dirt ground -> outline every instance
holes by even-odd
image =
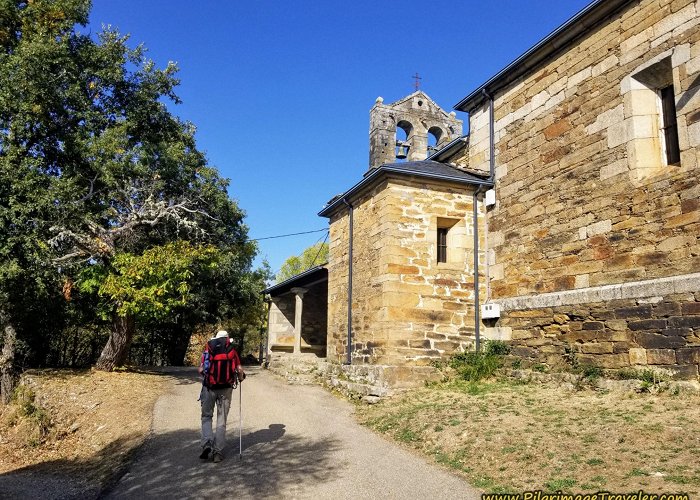
[[[517,492],[537,490],[588,493],[600,491],[621,492],[685,492],[694,497],[700,492],[700,397],[697,393],[660,394],[564,389],[555,385],[527,384],[500,381],[475,383],[455,382],[426,387],[370,406],[358,406],[359,419],[366,425],[466,475],[471,484],[488,492]]]
[[[696,497],[700,490],[700,395],[696,393],[637,393],[628,391],[572,390],[549,384],[494,381],[477,383],[455,382],[433,385],[370,405],[356,405],[356,417],[364,424],[407,447],[463,474],[471,484],[488,492],[512,492],[537,490],[579,492],[684,492]],[[98,491],[119,476],[131,456],[149,434],[154,403],[173,380],[156,372],[107,373],[94,371],[41,370],[25,374],[27,390],[19,403],[0,409],[0,475],[11,471],[60,475],[88,483],[91,491]]]
[[[166,387],[168,377],[152,372],[122,372],[110,373],[87,370],[37,370],[23,374],[25,387],[18,402],[4,407],[0,406],[0,473],[24,470],[68,477],[89,483],[92,490],[98,490],[119,474],[133,452],[147,437],[151,427],[153,405]]]

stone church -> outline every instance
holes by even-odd
[[[477,348],[487,338],[507,341],[526,364],[542,363],[554,368],[571,360],[610,369],[652,367],[680,378],[698,378],[700,351],[700,0],[596,0],[455,105],[455,110],[468,114],[468,134],[462,135],[463,123],[420,91],[389,105],[379,98],[370,112],[369,168],[355,185],[333,198],[319,214],[331,224],[329,262],[266,290],[271,299],[268,348],[272,362],[287,353],[325,358],[327,369],[373,384],[393,387],[431,375],[430,363],[459,351]]]

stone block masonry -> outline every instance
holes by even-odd
[[[471,347],[474,339],[474,306],[472,194],[466,186],[423,182],[408,178],[389,178],[354,203],[353,294],[353,364],[370,364],[394,366],[423,366],[450,353]],[[330,226],[328,308],[328,359],[332,362],[342,362],[346,353],[347,323],[348,211],[341,211],[332,216]],[[447,228],[447,262],[437,262],[437,227]],[[484,217],[483,210],[479,207],[481,225]]]
[[[699,376],[700,358],[700,273],[668,278],[581,290],[567,293],[514,298],[503,301],[504,313],[499,322],[500,328],[507,331],[507,335],[516,352],[533,363],[545,363],[553,367],[563,367],[574,355],[578,362],[613,369],[633,367],[638,369],[653,368],[678,378],[691,378]]]
[[[503,304],[504,314],[494,327],[510,329],[517,352],[528,358],[561,364],[567,349],[573,345],[580,360],[609,368],[652,366],[675,370],[679,376],[698,376],[698,291],[696,276],[700,268],[700,3],[690,0],[641,0],[627,5],[495,96],[496,206],[488,213],[489,251],[491,257],[490,294],[486,299]],[[655,80],[673,86],[681,161],[668,166]],[[471,138],[466,168],[486,170],[488,163],[488,114],[485,106],[470,113]],[[644,291],[651,285],[657,291],[651,296]]]

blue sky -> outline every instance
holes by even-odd
[[[251,239],[327,228],[327,220],[316,215],[328,200],[358,182],[368,167],[369,111],[378,95],[388,104],[414,92],[412,75],[418,72],[422,76],[421,89],[446,110],[588,4],[588,0],[524,0],[431,2],[410,0],[400,2],[357,0],[278,1],[266,0],[93,0],[90,29],[97,33],[104,22],[130,34],[132,47],[142,42],[159,68],[172,61],[179,63],[181,84],[177,92],[184,103],[171,106],[173,113],[196,124],[198,146],[230,182],[229,193],[245,211]],[[267,258],[275,273],[285,259],[324,238],[324,232],[260,241],[260,259]],[[467,115],[458,112],[458,117],[466,121]]]

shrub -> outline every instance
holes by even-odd
[[[575,347],[570,344],[564,345],[564,352],[563,356],[566,362],[576,371],[579,367],[579,362],[577,352]]]
[[[450,360],[449,365],[456,370],[462,379],[469,381],[476,381],[493,376],[496,372],[503,364],[503,356],[510,352],[510,347],[502,341],[487,341],[483,352],[465,352],[454,355]]]
[[[586,365],[582,367],[581,374],[583,378],[592,381],[599,379],[603,374],[603,370],[599,367],[592,365]]]
[[[486,355],[490,355],[501,356],[510,354],[511,349],[509,345],[502,341],[496,340],[487,340],[485,346],[485,351]]]

